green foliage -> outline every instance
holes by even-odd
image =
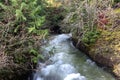
[[[95,29],[92,31],[88,31],[83,35],[82,42],[83,42],[88,45],[94,43],[95,43],[95,41],[99,38],[100,34],[100,31],[98,31]]]
[[[94,43],[99,37],[100,33],[96,28],[100,26],[98,26],[99,24],[99,13],[104,13],[104,9],[108,9],[108,7],[112,7],[112,4],[115,2],[112,0],[105,0],[107,1],[101,0],[73,0],[68,2],[71,4],[67,5],[66,5],[68,9],[68,13],[63,23],[65,23],[61,26],[63,26],[62,28],[64,29],[63,32],[70,32],[74,34],[72,35],[75,35],[78,40],[78,43],[83,42],[88,45]],[[106,24],[105,27],[107,27]],[[107,23],[107,20],[106,21]],[[108,21],[109,23],[109,20]]]
[[[114,0],[115,4],[116,3],[120,2],[120,0]]]
[[[44,58],[40,53],[39,55],[39,51],[33,48],[30,50],[30,52],[33,56],[31,60],[32,60],[33,63],[37,63],[39,59],[45,60],[44,59]]]
[[[58,25],[59,22],[60,24],[61,19],[62,21],[66,13],[65,9],[61,7],[60,8],[50,7],[47,9],[46,8],[47,14],[46,12],[47,16],[48,17],[46,17],[49,22],[50,25],[54,26]]]
[[[74,23],[77,19],[77,15],[75,14],[71,17],[70,22],[70,23]]]
[[[40,45],[40,40],[44,38],[48,35],[48,30],[46,29],[42,29],[42,26],[45,24],[46,20],[46,10],[45,12],[46,5],[45,0],[4,0],[0,0],[0,34],[0,41],[2,46],[5,46],[5,51],[8,55],[13,57],[15,63],[21,64],[31,62],[31,59],[35,64],[38,58],[42,59],[44,58],[40,55],[39,54],[38,49],[37,51],[39,45]],[[38,40],[39,42],[39,44],[37,44]],[[30,44],[28,43],[33,42]],[[32,46],[32,50],[31,48]]]
[[[45,16],[47,16],[42,14],[44,14],[44,10],[45,6],[43,2],[43,0],[32,0],[28,1],[24,0],[21,1],[17,0],[12,0],[8,3],[10,3],[10,5],[6,5],[2,3],[0,3],[0,7],[5,11],[2,12],[4,16],[8,15],[8,14],[12,16],[6,17],[4,18],[8,19],[6,18],[10,18],[14,17],[14,19],[9,21],[9,22],[12,21],[14,23],[12,27],[14,27],[13,33],[16,32],[14,33],[19,33],[18,30],[22,28],[23,26],[26,31],[27,29],[29,33],[35,32],[34,33],[34,34],[36,33],[37,35],[37,32],[34,31],[36,31],[40,32],[41,31],[41,34],[38,35],[40,35],[44,33],[44,30],[41,30],[41,27],[45,22]],[[41,5],[39,4],[42,3]],[[40,31],[38,31],[39,29]],[[46,30],[45,31],[46,33]]]

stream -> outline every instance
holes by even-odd
[[[42,50],[43,55],[46,61],[42,62],[38,62],[38,67],[36,73],[34,75],[33,80],[115,80],[115,78],[109,73],[108,73],[101,68],[97,66],[95,62],[89,59],[85,54],[81,52],[73,46],[71,39],[69,39],[73,36],[70,34],[61,34],[59,35],[55,35],[50,37],[49,42],[48,40],[47,44],[43,45],[41,50]]]

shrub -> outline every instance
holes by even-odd
[[[116,3],[120,2],[120,0],[114,0],[115,4]]]
[[[44,0],[6,0],[6,2],[2,0],[1,2],[0,0],[0,12],[1,10],[0,17],[0,38],[1,45],[5,47],[5,51],[4,52],[8,55],[13,57],[15,63],[17,63],[23,65],[23,63],[27,63],[29,65],[28,63],[31,63],[31,58],[37,57],[36,55],[30,54],[30,50],[34,48],[39,50],[38,48],[40,44],[40,40],[45,38],[48,34],[48,30],[44,30],[41,28],[45,22],[46,21],[46,17],[44,9],[46,8],[46,4]]]
[[[100,32],[101,31],[95,30],[91,31],[87,31],[86,33],[82,38],[82,42],[83,42],[88,45],[95,43],[98,38],[99,38]]]
[[[97,35],[97,32],[99,33],[98,29],[97,31],[98,27],[99,23],[97,22],[102,22],[102,25],[104,25],[105,29],[108,22],[108,19],[106,18],[105,17],[104,21],[100,19],[99,18],[99,13],[103,13],[101,12],[104,11],[108,9],[108,6],[111,7],[113,3],[113,0],[75,0],[73,1],[69,1],[69,4],[71,5],[67,5],[69,13],[68,14],[65,19],[64,19],[62,24],[66,24],[65,26],[63,25],[63,29],[69,32],[72,32],[73,34],[73,35],[77,36],[78,40],[79,38],[78,43],[82,41],[88,44],[92,43],[96,41],[96,37],[94,36],[97,36],[97,39],[99,35]],[[87,25],[87,29],[86,27]]]

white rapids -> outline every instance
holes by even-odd
[[[69,39],[73,36],[70,34],[62,34],[60,35],[52,36],[46,45],[43,45],[42,48],[43,55],[46,60],[43,64],[43,62],[40,62],[38,63],[39,67],[37,69],[36,74],[35,72],[34,76],[33,80],[115,80],[110,74],[106,72],[101,68],[100,68],[91,60],[85,55],[74,47],[71,40]]]

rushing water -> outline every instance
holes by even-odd
[[[42,45],[43,56],[45,57],[46,61],[44,62],[39,62],[38,64],[39,66],[34,76],[34,79],[32,80],[116,80],[110,74],[106,72],[101,68],[98,67],[95,62],[91,61],[88,57],[73,46],[71,40],[70,42],[71,34],[60,34],[62,35],[52,36],[51,38],[47,44],[43,46]]]

